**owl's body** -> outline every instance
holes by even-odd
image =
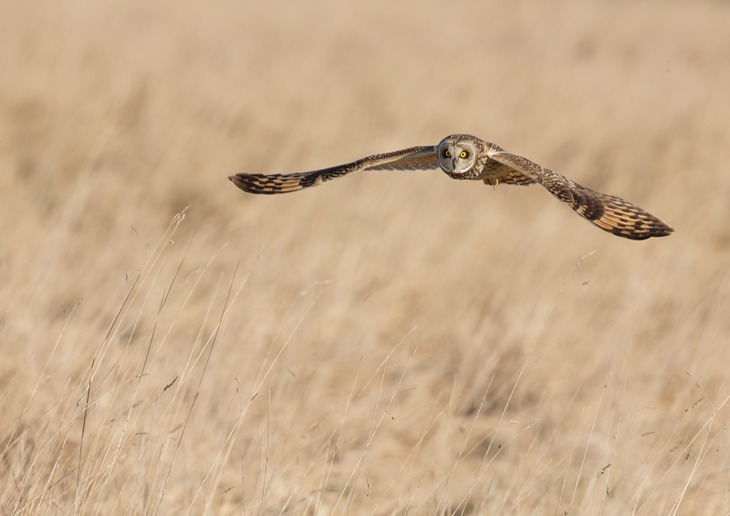
[[[317,185],[340,176],[362,170],[424,170],[440,168],[452,179],[477,180],[493,186],[500,184],[519,185],[540,184],[558,199],[570,205],[573,210],[600,228],[622,237],[637,240],[669,235],[674,230],[654,216],[622,198],[594,191],[539,165],[524,157],[507,152],[498,146],[467,134],[455,134],[446,137],[436,146],[413,147],[393,152],[368,156],[354,162],[316,171],[286,174],[238,174],[228,177],[234,184],[246,192],[260,194],[274,194],[290,192]]]

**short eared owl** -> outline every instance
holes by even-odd
[[[437,146],[419,146],[387,153],[371,155],[350,163],[315,171],[285,174],[238,174],[228,177],[234,184],[244,191],[257,194],[274,194],[291,192],[314,186],[349,173],[365,170],[421,170],[441,168],[452,179],[480,180],[489,185],[507,184],[512,185],[528,185],[537,182],[560,200],[566,203],[581,216],[600,228],[622,237],[638,240],[669,235],[673,229],[651,214],[619,197],[594,191],[535,163],[524,157],[510,153],[496,145],[467,134],[456,134],[445,137]]]

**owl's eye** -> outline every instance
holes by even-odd
[[[459,156],[460,156],[460,158],[464,159],[468,157],[468,152],[466,150],[462,150]]]
[[[451,156],[451,154],[449,150],[445,149],[443,152],[443,156],[446,158],[450,158]]]

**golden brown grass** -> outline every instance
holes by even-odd
[[[20,2],[0,3],[0,448],[0,513],[5,514],[279,513],[306,514],[719,514],[728,512],[730,450],[728,427],[730,184],[727,163],[730,77],[727,2],[452,2],[286,3]],[[300,194],[262,198],[243,195],[225,177],[239,171],[285,171],[337,164],[369,153],[434,142],[450,132],[469,132],[525,155],[599,190],[622,195],[660,216],[677,229],[672,237],[639,243],[618,239],[593,228],[538,188],[494,188],[451,181],[440,173],[362,173]]]

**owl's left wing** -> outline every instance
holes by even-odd
[[[258,194],[275,194],[291,192],[315,186],[330,180],[344,175],[363,170],[423,170],[439,168],[435,146],[418,146],[387,153],[371,155],[353,162],[337,166],[313,171],[284,174],[254,174],[240,173],[228,177],[235,185],[246,192]]]
[[[595,191],[579,184],[526,158],[498,149],[488,151],[489,158],[509,167],[527,178],[535,180],[560,200],[570,205],[573,210],[598,227],[619,236],[635,240],[642,240],[652,237],[667,236],[675,230],[658,218],[639,207],[619,197]]]

